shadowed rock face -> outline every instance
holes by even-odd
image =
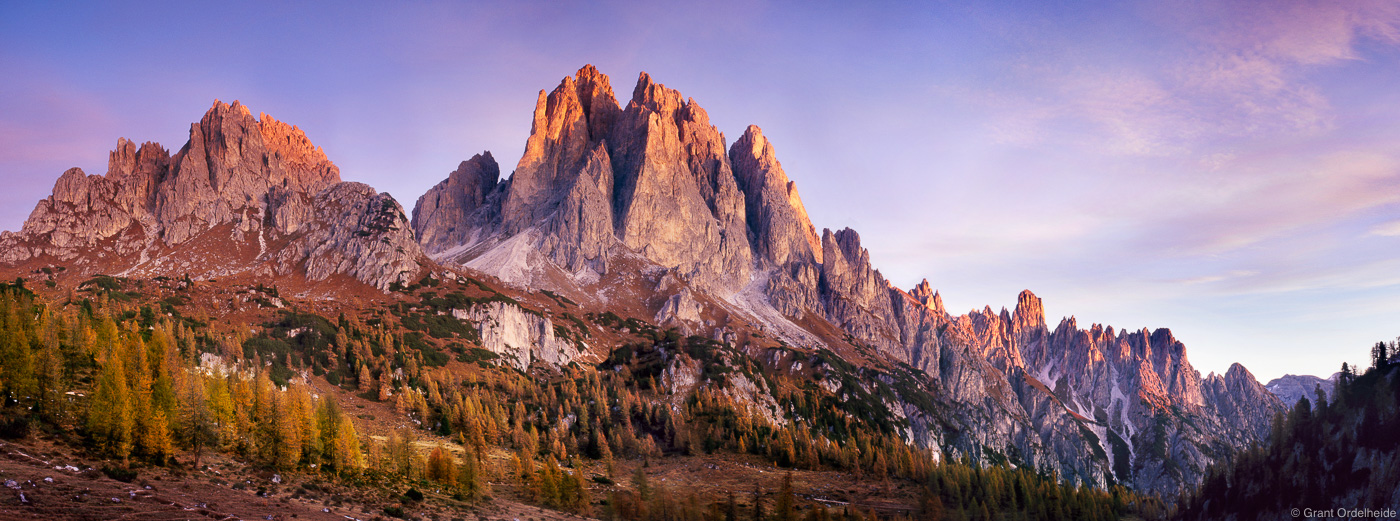
[[[315,281],[340,272],[382,289],[418,271],[421,252],[396,201],[365,186],[341,187],[338,168],[298,129],[266,115],[256,118],[236,100],[232,105],[216,102],[198,123],[191,125],[189,142],[173,156],[157,143],[146,143],[138,150],[132,142],[121,138],[111,155],[106,176],[90,176],[72,168],[58,180],[51,197],[39,202],[19,234],[7,233],[0,241],[0,262],[15,263],[46,255],[60,260],[93,259],[98,251],[109,253],[101,263],[87,268],[108,273],[132,270],[158,275],[163,268],[162,257],[179,252],[182,246],[216,229],[228,231],[229,251],[211,253],[235,257],[241,243],[259,251],[239,267],[223,262],[219,275],[271,265],[278,273],[291,273],[291,266],[308,260],[308,275]],[[202,275],[197,261],[183,263],[170,274]],[[267,252],[268,242],[291,241],[288,251]],[[380,248],[370,243],[391,246],[394,250],[366,257],[362,255]],[[346,215],[355,219],[331,222],[325,220]],[[365,223],[381,223],[385,226],[365,228]]]
[[[855,230],[816,232],[793,183],[778,162],[774,145],[753,125],[729,148],[698,104],[642,74],[625,106],[616,102],[608,78],[589,65],[548,93],[540,92],[525,153],[510,180],[496,182],[492,168],[461,168],[421,199],[413,224],[428,251],[452,261],[489,265],[472,259],[545,259],[569,273],[607,273],[619,253],[638,255],[684,283],[657,285],[655,320],[688,332],[721,338],[723,331],[694,331],[707,302],[730,303],[737,310],[771,306],[771,314],[753,317],[778,332],[803,330],[798,324],[824,320],[847,337],[843,341],[796,333],[785,338],[793,344],[815,349],[872,348],[879,364],[908,364],[936,399],[905,396],[884,405],[909,423],[902,434],[919,444],[978,458],[994,452],[1037,467],[1052,468],[1073,480],[1098,484],[1127,483],[1140,489],[1171,493],[1196,480],[1215,457],[1267,435],[1266,423],[1280,406],[1243,368],[1203,380],[1186,359],[1184,346],[1167,330],[1117,331],[1097,325],[1081,330],[1072,316],[1049,328],[1040,298],[1025,290],[1012,310],[986,308],[953,317],[927,281],[907,292],[893,287],[873,265]],[[534,280],[512,281],[530,287]],[[519,255],[523,243],[531,255]]]
[[[496,188],[500,175],[499,167],[490,152],[483,152],[462,163],[449,176],[418,199],[413,214],[413,229],[424,250],[431,253],[439,252],[461,244],[472,242],[473,224],[487,218],[476,214],[488,210],[487,198]]]

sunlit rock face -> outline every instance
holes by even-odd
[[[733,292],[748,282],[753,259],[746,226],[744,201],[725,152],[723,136],[708,121],[708,115],[694,102],[642,75],[625,109],[617,103],[608,78],[589,65],[561,82],[551,93],[540,92],[526,149],[509,180],[495,184],[492,192],[477,198],[463,198],[464,183],[451,179],[425,194],[415,215],[415,228],[430,253],[464,261],[515,236],[537,229],[529,246],[569,274],[607,274],[612,257],[624,249],[680,274],[692,284],[718,293]],[[463,258],[455,255],[483,242],[483,249]],[[472,200],[473,204],[436,205],[436,201]]]
[[[42,257],[61,262],[73,261],[84,272],[213,276],[268,270],[287,275],[305,261],[307,276],[319,281],[333,274],[345,274],[382,289],[397,281],[407,281],[420,267],[421,251],[398,204],[386,194],[378,194],[364,185],[341,183],[338,168],[297,128],[265,115],[255,119],[247,108],[237,103],[215,103],[198,123],[191,125],[189,141],[173,156],[159,144],[147,142],[139,148],[122,138],[111,153],[106,176],[86,175],[79,169],[70,169],[58,180],[50,197],[40,201],[19,233],[7,233],[0,241],[0,261],[14,264]],[[268,244],[288,245],[286,249],[268,250]]]

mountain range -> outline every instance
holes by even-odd
[[[239,105],[215,102],[174,155],[158,144],[119,140],[103,176],[70,169],[58,179],[51,196],[39,202],[21,230],[0,235],[0,263],[16,276],[46,278],[58,289],[99,274],[137,278],[174,277],[278,284],[290,300],[333,300],[371,286],[382,300],[419,281],[466,277],[486,278],[525,294],[548,294],[595,314],[612,313],[726,344],[778,371],[805,378],[811,392],[846,403],[887,424],[905,440],[947,458],[1027,466],[1095,486],[1122,484],[1147,493],[1175,494],[1200,482],[1209,465],[1270,435],[1270,422],[1297,394],[1264,387],[1241,364],[1203,377],[1187,360],[1186,347],[1169,329],[1124,329],[1065,318],[1048,323],[1039,297],[1023,290],[1012,307],[952,314],[927,280],[910,289],[896,288],[880,273],[855,229],[817,230],[767,136],[753,125],[731,144],[696,101],[641,74],[625,104],[618,100],[607,76],[587,65],[549,91],[540,91],[524,153],[508,176],[489,151],[473,155],[417,200],[411,219],[396,200],[363,184],[341,181],[339,169],[300,129]],[[554,326],[564,315],[534,312],[506,298],[442,311],[481,330],[478,344],[528,372],[584,362],[604,370],[614,345],[565,339]],[[680,397],[704,387],[731,396],[779,422],[801,422],[759,381],[740,375],[718,382],[700,363],[673,356],[660,377]]]

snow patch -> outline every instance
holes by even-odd
[[[1129,418],[1128,410],[1131,402],[1126,397],[1119,386],[1118,379],[1118,375],[1116,370],[1112,370],[1110,374],[1112,383],[1111,392],[1110,412],[1117,407],[1120,422],[1123,430],[1127,435],[1122,437],[1129,452],[1129,463],[1135,460],[1135,451],[1131,441],[1135,433],[1135,429]]]

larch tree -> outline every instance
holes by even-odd
[[[430,480],[435,481],[447,487],[451,488],[457,486],[458,472],[453,455],[440,444],[437,444],[434,448],[429,457],[428,462],[428,476]]]
[[[181,417],[179,437],[182,444],[194,452],[194,464],[198,469],[205,447],[217,444],[218,434],[215,417],[211,410],[211,403],[208,398],[205,378],[197,373],[194,373],[181,380],[179,395],[179,410]]]
[[[345,417],[339,424],[333,444],[333,459],[337,473],[342,476],[353,475],[364,467],[364,458],[360,448],[360,442],[352,421]]]
[[[121,358],[113,355],[103,366],[89,408],[87,422],[87,431],[100,450],[125,460],[132,451],[134,422],[131,399]]]
[[[274,392],[273,401],[274,416],[273,421],[273,438],[275,449],[274,465],[282,469],[293,469],[302,461],[302,449],[303,445],[301,423],[297,410],[290,392]]]

